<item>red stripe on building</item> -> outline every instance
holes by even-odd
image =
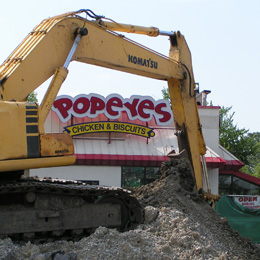
[[[242,161],[236,160],[226,160],[226,163],[220,168],[221,172],[223,169],[223,171],[230,170],[237,171],[244,166],[244,163],[240,162]]]
[[[76,154],[76,159],[77,157],[76,164],[79,165],[102,165],[125,166],[154,166],[160,167],[162,162],[171,160],[166,156],[160,156],[138,155],[122,155],[100,154]],[[220,157],[206,157],[206,163],[209,168],[219,168],[223,169],[223,165],[225,165],[226,161]],[[231,164],[234,165],[236,164]]]
[[[223,158],[219,157],[205,157],[207,167],[212,168],[219,168],[223,167],[223,164],[224,166],[226,162]]]
[[[162,162],[165,161],[169,161],[170,159],[166,156],[159,156],[137,155],[121,155],[101,154],[76,154],[76,165],[97,165],[130,166],[143,166],[160,167]]]

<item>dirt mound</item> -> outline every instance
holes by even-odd
[[[78,242],[57,241],[57,242],[40,245],[34,245],[30,243],[17,245],[13,243],[10,239],[0,240],[0,259],[10,260],[14,259],[19,260],[29,259],[34,260],[51,260],[108,259],[146,259],[152,260],[163,259],[167,260],[174,259],[224,259],[238,260],[249,259],[260,259],[260,248],[250,240],[240,237],[237,232],[233,231],[226,222],[222,220],[219,216],[194,190],[194,184],[189,167],[185,160],[181,160],[163,164],[162,170],[162,178],[151,184],[142,187],[135,193],[138,198],[145,207],[145,223],[139,226],[134,230],[122,233],[104,227],[100,227],[90,236],[82,239]]]
[[[220,259],[260,259],[260,247],[254,243],[249,239],[242,237],[228,225],[227,221],[221,219],[217,212],[208,205],[203,199],[202,195],[197,194],[194,190],[194,181],[190,167],[185,159],[165,162],[162,167],[162,178],[151,184],[142,187],[135,193],[139,200],[144,206],[153,206],[159,208],[163,206],[172,211],[176,211],[181,213],[181,222],[179,226],[175,224],[172,230],[177,244],[183,243],[192,247],[198,255],[203,254],[203,257],[197,259],[213,259],[210,257],[220,257]],[[169,221],[175,222],[176,216]],[[212,255],[206,250],[207,248],[211,251]],[[199,240],[194,239],[194,234]],[[201,250],[196,251],[196,246]]]
[[[137,198],[141,201],[143,205],[147,206],[148,205],[156,207],[176,207],[180,209],[185,211],[186,208],[185,203],[186,199],[190,199],[191,198],[196,201],[202,201],[201,196],[198,195],[195,189],[195,183],[190,167],[188,163],[184,158],[179,160],[175,160],[168,162],[164,162],[161,168],[162,178],[150,184],[142,186],[136,193]]]

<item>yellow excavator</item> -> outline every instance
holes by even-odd
[[[138,201],[125,190],[120,188],[109,188],[85,185],[79,182],[48,179],[24,178],[25,169],[70,165],[75,162],[73,139],[67,133],[44,133],[44,123],[59,90],[68,73],[68,67],[71,61],[76,61],[121,71],[168,82],[169,91],[178,139],[180,151],[185,151],[193,169],[198,191],[202,191],[203,187],[201,156],[205,154],[205,148],[195,95],[191,56],[189,49],[183,35],[179,32],[166,32],[154,27],[144,27],[119,23],[96,14],[89,9],[75,11],[44,20],[37,26],[33,30],[5,61],[0,67],[0,138],[1,142],[0,159],[0,236],[18,236],[24,239],[31,239],[38,237],[81,236],[99,226],[114,227],[124,230],[143,222],[143,210]],[[123,32],[147,35],[153,37],[166,34],[170,39],[170,51],[167,57],[125,37],[117,32]],[[52,76],[52,80],[40,105],[26,102],[28,95]]]

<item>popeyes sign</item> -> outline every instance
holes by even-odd
[[[64,95],[57,97],[52,107],[52,109],[58,116],[61,121],[65,123],[70,120],[72,116],[80,118],[86,117],[93,118],[97,117],[100,114],[104,114],[109,119],[114,120],[120,118],[122,111],[126,112],[130,120],[134,120],[138,119],[144,122],[148,122],[154,118],[157,125],[164,126],[171,124],[173,122],[173,118],[170,105],[168,101],[163,99],[156,101],[151,97],[147,96],[139,96],[135,95],[125,99],[118,94],[111,94],[105,98],[103,96],[96,94],[90,94],[88,95],[82,94],[75,97]]]

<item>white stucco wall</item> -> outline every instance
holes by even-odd
[[[200,107],[199,110],[200,121],[201,121],[203,135],[207,146],[211,148],[213,150],[218,153],[219,147],[219,109],[216,107]]]
[[[219,171],[218,169],[208,168],[207,171],[208,169],[208,174],[210,189],[212,194],[217,195],[218,193],[218,185],[219,181],[218,179],[219,175]],[[205,179],[203,179],[203,185],[204,191],[206,191],[207,193],[208,189],[207,191],[207,186],[205,182]]]
[[[48,168],[34,169],[30,170],[30,176],[47,177],[57,178],[71,180],[98,180],[100,185],[121,187],[121,166],[96,166],[76,165],[74,166],[58,167],[52,168]]]
[[[219,108],[217,107],[199,107],[199,114],[202,127],[203,136],[207,147],[211,148],[211,149],[217,153],[218,153],[219,149]],[[219,169],[207,168],[211,193],[216,195],[218,194],[219,178]],[[207,187],[205,181],[203,183],[204,190],[207,191]]]

